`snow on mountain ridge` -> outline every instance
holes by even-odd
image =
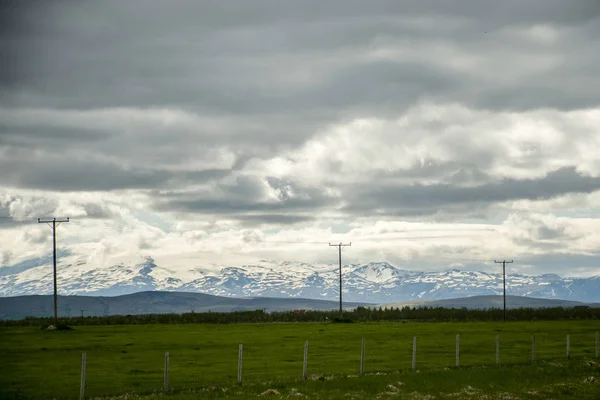
[[[176,268],[163,268],[151,257],[139,257],[131,264],[121,263],[105,268],[94,268],[86,264],[85,259],[74,255],[65,255],[59,261],[59,293],[64,294],[87,294],[114,295],[131,293],[146,290],[162,290],[200,292],[224,296],[247,297],[299,297],[336,300],[339,295],[339,272],[337,264],[324,264],[314,265],[292,261],[280,262],[265,260],[242,266],[222,266],[212,265],[208,268],[196,267],[189,269],[181,268],[181,275]],[[420,272],[403,270],[384,262],[372,262],[367,264],[350,264],[342,266],[344,299],[350,301],[386,303],[387,302],[449,298],[502,293],[502,275],[478,271],[464,271],[455,268],[439,272]],[[600,277],[566,279],[553,275],[532,276],[509,274],[507,278],[507,287],[510,294],[584,301],[598,301],[600,296]],[[52,269],[50,263],[11,274],[0,274],[0,296],[52,293]]]
[[[387,263],[383,262],[373,262],[363,266],[360,266],[351,272],[369,281],[374,282],[383,283],[389,280],[402,276],[407,275],[408,271],[404,271],[396,268]]]

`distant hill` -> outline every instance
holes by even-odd
[[[91,316],[178,313],[195,312],[227,312],[265,309],[267,312],[299,309],[320,310],[337,310],[340,304],[335,301],[319,300],[296,298],[243,298],[223,297],[200,293],[147,291],[132,294],[112,297],[90,296],[59,296],[59,316],[80,316],[83,309],[83,316]],[[53,295],[31,295],[0,298],[0,319],[21,319],[29,316],[40,317],[48,317],[53,315]],[[355,308],[366,303],[344,303],[345,308]]]
[[[380,305],[383,307],[402,307],[406,306],[415,307],[422,306],[433,307],[456,308],[480,309],[503,308],[503,296],[476,296],[460,298],[425,301],[415,301],[386,304]],[[568,308],[587,305],[593,307],[600,307],[600,303],[586,303],[574,301],[551,299],[536,298],[519,296],[506,296],[507,308],[546,308],[559,307]]]
[[[154,314],[198,312],[226,312],[256,310],[275,311],[288,311],[296,309],[317,310],[337,310],[339,303],[335,301],[295,298],[269,298],[263,297],[245,298],[223,297],[200,293],[182,292],[147,291],[113,297],[99,296],[59,296],[59,316],[80,316],[83,309],[83,316]],[[27,317],[49,317],[53,315],[53,295],[31,295],[0,298],[0,319],[19,319]],[[480,309],[503,308],[503,296],[474,296],[461,298],[426,301],[418,301],[382,304],[378,305],[366,303],[350,302],[344,303],[344,309],[353,309],[359,306],[404,307],[404,306],[417,307],[421,306],[434,307]],[[518,296],[507,296],[507,308],[544,308],[559,307],[568,308],[578,306],[600,307],[600,303],[586,303],[562,300],[534,298]]]

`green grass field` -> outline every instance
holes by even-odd
[[[539,361],[535,366],[471,367],[456,369],[436,369],[418,372],[400,371],[386,374],[370,373],[360,377],[354,375],[344,376],[326,376],[324,380],[285,380],[258,382],[241,386],[227,385],[210,387],[167,395],[128,395],[129,400],[166,400],[223,399],[237,400],[274,398],[291,399],[348,400],[379,399],[434,400],[438,399],[455,400],[542,400],[563,399],[596,400],[600,398],[600,380],[597,367],[579,360],[566,362],[555,362]]]
[[[399,374],[408,388],[416,378],[433,377],[427,382],[461,381],[493,370],[500,383],[513,371],[530,371],[530,382],[538,382],[535,373],[544,365],[552,370],[539,372],[541,386],[556,373],[560,377],[578,376],[596,372],[578,369],[583,360],[594,358],[594,333],[600,329],[600,321],[566,321],[558,322],[469,323],[422,323],[324,324],[314,323],[280,324],[81,326],[70,332],[49,332],[27,327],[1,328],[0,333],[0,398],[78,398],[82,351],[87,353],[86,397],[113,396],[128,393],[149,394],[161,392],[163,385],[164,353],[170,352],[170,388],[175,398],[188,398],[234,396],[250,397],[252,393],[264,390],[263,383],[277,380],[284,389],[298,384],[311,394],[321,385],[336,385],[342,378],[329,381],[295,381],[301,376],[304,340],[309,340],[308,374],[312,376],[328,376],[345,377],[345,386],[358,385],[369,393],[393,375],[372,375],[378,372]],[[236,388],[238,347],[241,342],[244,346],[243,386]],[[352,380],[346,378],[359,373],[362,337],[366,339],[365,376]],[[455,334],[460,334],[460,370],[444,370],[455,365]],[[411,371],[412,337],[417,335],[417,374]],[[495,335],[501,336],[500,368],[495,366]],[[536,365],[530,365],[532,333],[537,341]],[[187,393],[211,386],[234,388],[226,392],[202,391],[192,394]],[[571,336],[571,363],[566,362],[566,334]],[[528,375],[520,372],[515,379]],[[495,378],[487,383],[493,386]]]

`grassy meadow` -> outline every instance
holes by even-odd
[[[600,399],[600,381],[597,367],[579,359],[566,362],[556,362],[540,361],[535,366],[523,365],[496,367],[468,367],[457,369],[433,369],[413,373],[409,371],[398,371],[390,373],[368,373],[360,377],[355,375],[339,376],[326,376],[322,379],[312,379],[307,381],[289,380],[261,381],[240,386],[232,385],[222,385],[164,395],[160,394],[146,395],[127,395],[128,400],[166,400],[227,399],[235,400],[275,398],[288,399],[352,400],[374,399],[381,400],[403,399],[412,400],[542,400],[563,399],[596,400]]]
[[[517,384],[538,384],[542,388],[559,381],[594,376],[600,380],[599,370],[583,365],[594,358],[594,333],[600,329],[600,321],[584,321],[468,323],[363,323],[343,324],[321,323],[199,325],[78,326],[72,331],[49,332],[33,327],[0,328],[0,399],[19,398],[78,398],[82,351],[87,355],[86,397],[114,396],[130,393],[158,396],[163,387],[164,353],[170,353],[169,388],[175,399],[227,397],[248,398],[265,390],[265,386],[275,381],[284,392],[296,387],[321,398],[336,398],[338,389],[356,387],[357,398],[366,393],[384,393],[389,380],[402,379],[402,390],[410,390],[421,381],[426,394],[442,390],[458,392],[467,386],[477,387],[477,381],[501,391],[508,376],[514,376]],[[244,345],[243,386],[236,386],[238,349],[240,343]],[[308,373],[311,379],[302,382],[303,345],[309,340]],[[359,374],[362,337],[366,339],[365,377],[354,377]],[[411,372],[412,336],[417,336],[417,373]],[[583,395],[591,394],[600,398],[600,384],[582,385]],[[460,369],[450,368],[455,366],[455,334],[460,334]],[[500,335],[500,367],[495,366],[495,335]],[[536,365],[530,365],[533,332],[537,341]],[[572,361],[566,359],[566,334],[570,334]],[[212,386],[227,390],[206,390]]]

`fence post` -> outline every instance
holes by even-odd
[[[361,353],[360,373],[362,375],[364,374],[364,370],[365,352],[365,338],[362,338]]]
[[[536,349],[536,337],[535,332],[532,336],[532,363],[535,363]]]
[[[496,365],[499,365],[500,359],[500,337],[498,334],[496,337]]]
[[[169,380],[169,352],[166,352],[165,354],[164,371],[164,392],[166,393],[168,392]]]
[[[238,361],[238,374],[237,381],[240,385],[242,381],[242,373],[243,353],[243,344],[239,344]]]
[[[307,378],[307,370],[308,352],[308,346],[309,342],[305,340],[304,349],[303,370],[303,377],[305,381]]]
[[[566,351],[567,360],[568,359],[570,359],[570,334],[567,334]]]
[[[83,400],[85,396],[85,390],[86,370],[86,353],[82,353],[82,362],[81,373],[80,394],[80,400]]]
[[[599,356],[599,333],[600,332],[596,331],[595,336],[595,357],[598,358]]]
[[[460,345],[460,336],[458,333],[456,336],[456,366],[458,369],[459,365],[459,361]]]
[[[417,345],[417,338],[415,335],[413,338],[413,342],[412,361],[412,370],[415,371],[416,369],[416,363]]]

